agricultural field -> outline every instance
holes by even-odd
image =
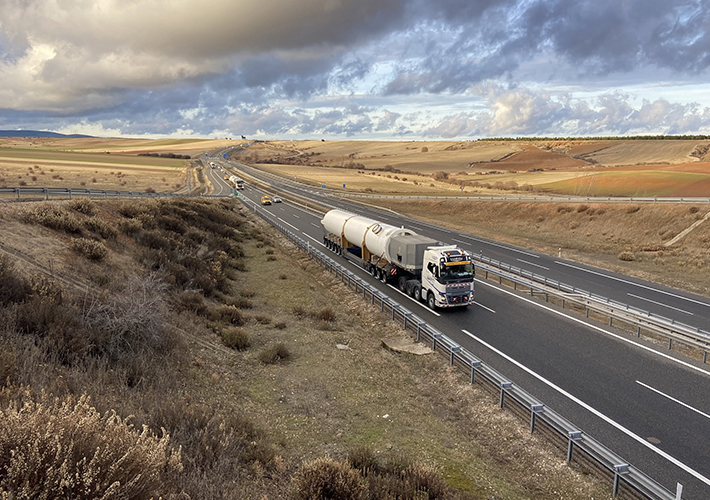
[[[258,143],[237,153],[235,158],[285,177],[295,176],[305,182],[348,191],[411,195],[445,194],[450,195],[498,195],[509,192],[594,196],[710,196],[710,163],[708,159],[709,141],[673,140],[581,141],[511,141],[429,142],[317,141],[278,141]]]
[[[153,140],[98,138],[53,139],[49,138],[0,138],[0,187],[45,187],[139,191],[152,190],[160,192],[171,192],[184,188],[189,161],[184,159],[137,156],[142,153],[170,153],[193,156],[234,142],[222,140]]]

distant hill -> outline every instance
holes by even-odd
[[[31,137],[54,138],[88,138],[93,136],[78,134],[73,134],[69,135],[46,131],[26,130],[0,130],[0,137]]]

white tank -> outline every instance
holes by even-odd
[[[360,247],[366,247],[369,252],[378,257],[384,257],[387,261],[394,262],[388,251],[388,243],[393,235],[416,235],[413,231],[378,222],[378,221],[339,210],[332,210],[327,212],[321,222],[327,232],[340,236],[343,235],[350,244]]]

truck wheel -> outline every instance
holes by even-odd
[[[430,291],[427,297],[427,303],[428,307],[432,310],[434,310],[436,309],[436,305],[434,296],[435,295],[431,292]]]
[[[405,277],[404,276],[400,276],[398,280],[398,287],[401,292],[406,292],[406,283],[407,281]]]
[[[386,284],[388,276],[387,275],[387,271],[385,270],[380,270],[380,280],[381,282]]]
[[[422,301],[421,292],[421,286],[416,284],[413,288],[413,297],[415,301],[421,302]]]

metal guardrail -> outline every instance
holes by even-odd
[[[213,197],[210,195],[186,194],[172,193],[157,193],[84,189],[60,188],[24,187],[16,187],[14,188],[0,188],[0,200],[5,199],[10,199],[16,201],[28,201],[42,199],[46,200],[55,199],[71,199],[75,197],[116,198],[124,197],[133,198],[153,198],[176,197]]]
[[[564,301],[568,301],[585,308],[587,316],[591,310],[609,317],[610,327],[614,319],[636,326],[639,337],[642,328],[668,339],[668,348],[673,349],[673,342],[677,341],[694,348],[701,350],[703,354],[703,363],[707,363],[707,357],[710,350],[710,332],[651,312],[628,305],[546,277],[478,254],[472,254],[473,258],[479,263],[478,267],[484,271],[487,279],[489,273],[523,286],[530,289],[531,295],[535,292],[558,296]]]
[[[334,275],[350,289],[372,304],[420,341],[429,345],[433,351],[443,356],[451,366],[455,366],[469,378],[471,384],[477,383],[497,396],[501,408],[508,409],[514,415],[530,425],[530,430],[542,435],[566,454],[567,461],[612,482],[612,497],[628,500],[674,500],[676,495],[557,413],[462,347],[397,302],[320,251],[309,242],[297,236],[256,204],[241,197],[242,202],[272,225],[321,266]]]

